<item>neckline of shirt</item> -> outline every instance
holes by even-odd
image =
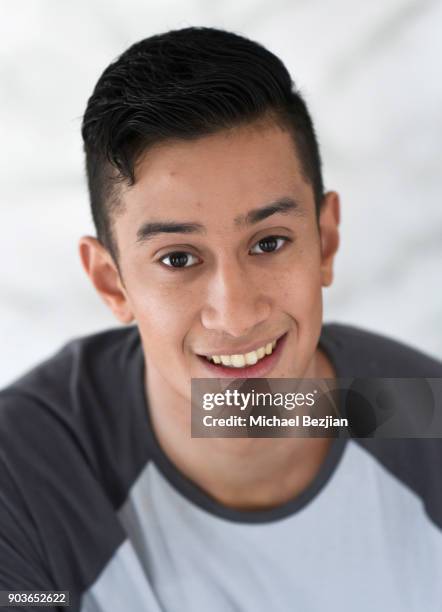
[[[224,506],[213,498],[181,472],[163,451],[153,430],[148,402],[145,396],[144,388],[145,364],[141,341],[138,346],[139,382],[140,408],[143,412],[142,418],[144,423],[143,428],[149,450],[149,456],[160,472],[177,492],[178,492],[191,503],[210,514],[231,522],[259,524],[272,522],[286,518],[298,512],[315,500],[334,474],[344,453],[348,439],[346,436],[335,438],[332,443],[326,456],[315,477],[305,489],[290,500],[268,510],[258,510],[254,511],[234,509]],[[344,369],[338,345],[328,332],[327,325],[323,325],[319,345],[330,360],[339,378],[345,376]]]

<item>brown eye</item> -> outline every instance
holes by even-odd
[[[265,252],[271,252],[277,249],[277,242],[276,238],[272,237],[270,237],[262,240],[260,240],[258,244],[260,249],[261,249]]]
[[[165,265],[169,267],[176,268],[187,268],[192,266],[198,263],[198,258],[192,254],[187,252],[173,252],[161,258],[160,261]]]
[[[278,236],[269,236],[262,239],[251,249],[251,253],[254,254],[272,253],[273,252],[279,251],[285,242],[289,242],[291,240],[289,238]],[[255,250],[259,248],[261,250]]]

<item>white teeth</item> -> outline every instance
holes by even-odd
[[[216,355],[207,357],[208,360],[213,362],[216,364],[221,364],[225,366],[240,368],[246,365],[253,365],[255,364],[264,357],[271,354],[276,345],[276,339],[272,342],[268,343],[264,346],[260,347],[254,351],[249,352],[246,354],[220,355],[221,356]]]
[[[244,355],[236,354],[235,354],[230,357],[231,361],[231,365],[235,367],[244,367],[245,363],[245,359]]]
[[[248,365],[252,365],[256,364],[258,360],[258,356],[256,351],[254,351],[247,353],[245,356],[245,360]]]

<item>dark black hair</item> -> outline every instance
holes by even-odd
[[[120,205],[118,184],[124,181],[131,186],[135,181],[135,166],[143,152],[155,144],[170,139],[192,139],[248,123],[269,116],[291,130],[304,177],[312,186],[318,215],[323,193],[320,153],[312,122],[305,103],[281,60],[261,45],[242,36],[215,28],[189,27],[152,36],[134,44],[103,71],[88,102],[82,125],[88,184],[93,219],[99,240],[108,250],[118,266],[118,252],[112,229],[113,218]]]

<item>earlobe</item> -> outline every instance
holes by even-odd
[[[327,192],[324,197],[321,208],[319,223],[320,228],[321,260],[321,282],[322,286],[326,287],[331,285],[333,281],[333,268],[334,258],[339,246],[339,233],[338,228],[340,221],[340,208],[339,197],[336,192]]]
[[[134,319],[126,292],[121,282],[119,272],[109,253],[97,239],[89,236],[85,236],[80,239],[79,246],[79,251],[80,257],[83,267],[99,295],[110,308],[119,321],[126,324],[132,322]]]

